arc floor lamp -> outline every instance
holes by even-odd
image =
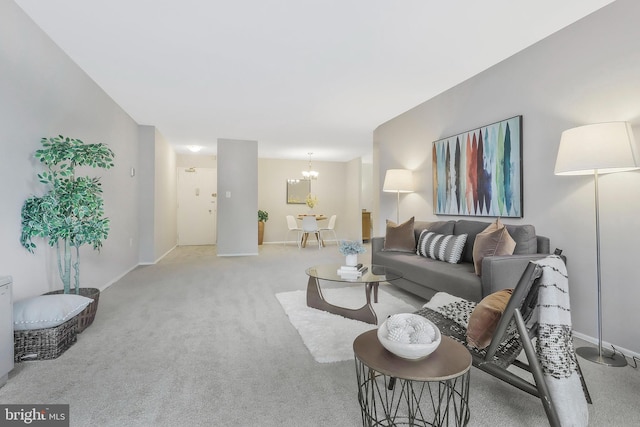
[[[562,134],[556,161],[555,170],[555,175],[593,175],[595,192],[596,258],[597,282],[597,311],[598,347],[581,347],[576,350],[577,354],[590,361],[609,366],[621,367],[627,364],[626,359],[619,354],[602,348],[602,295],[600,253],[600,239],[598,177],[601,174],[627,171],[640,169],[640,159],[638,149],[635,142],[630,124],[626,122],[610,122],[587,125],[566,130]]]
[[[397,192],[397,219],[396,223],[399,224],[399,207],[400,193],[409,193],[413,192],[413,176],[411,171],[406,169],[390,169],[386,171],[383,187],[383,192]]]

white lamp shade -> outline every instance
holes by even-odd
[[[640,160],[637,147],[630,124],[626,122],[609,122],[582,126],[566,130],[562,134],[555,166],[555,175],[583,175],[594,174],[597,170],[598,174],[627,171],[640,168]]]
[[[391,192],[408,193],[413,192],[413,176],[411,170],[401,169],[390,169],[386,171],[383,187],[383,192]]]

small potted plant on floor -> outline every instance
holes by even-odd
[[[107,169],[113,167],[114,153],[104,144],[86,144],[80,140],[59,136],[52,138],[41,138],[42,148],[35,152],[35,158],[45,165],[47,169],[37,175],[40,182],[45,185],[47,191],[41,196],[31,196],[23,204],[21,214],[21,243],[28,251],[33,253],[36,247],[33,238],[45,238],[50,246],[56,248],[58,269],[63,286],[63,292],[67,294],[71,292],[71,278],[73,273],[74,292],[91,298],[95,301],[85,309],[93,313],[88,322],[90,324],[97,309],[99,290],[94,288],[81,288],[79,263],[80,247],[86,244],[91,245],[95,251],[101,248],[103,240],[107,238],[109,229],[109,219],[104,216],[104,210],[101,184],[98,177],[76,176],[76,167],[86,166]]]
[[[268,212],[263,210],[258,210],[258,245],[262,245],[263,241],[264,231],[264,226],[266,222],[268,219]]]

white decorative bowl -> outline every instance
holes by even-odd
[[[400,313],[392,316],[379,326],[377,333],[378,338],[383,347],[395,355],[404,359],[413,360],[417,360],[424,359],[437,349],[441,341],[441,333],[435,324],[424,317],[415,314],[407,313]],[[425,322],[431,326],[435,333],[435,339],[430,343],[421,344],[417,343],[405,343],[389,339],[389,330],[387,324],[392,317],[396,321],[407,321],[411,322],[414,318],[418,318],[420,322]]]

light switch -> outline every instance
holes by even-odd
[[[231,198],[231,191],[226,191],[226,198]]]

